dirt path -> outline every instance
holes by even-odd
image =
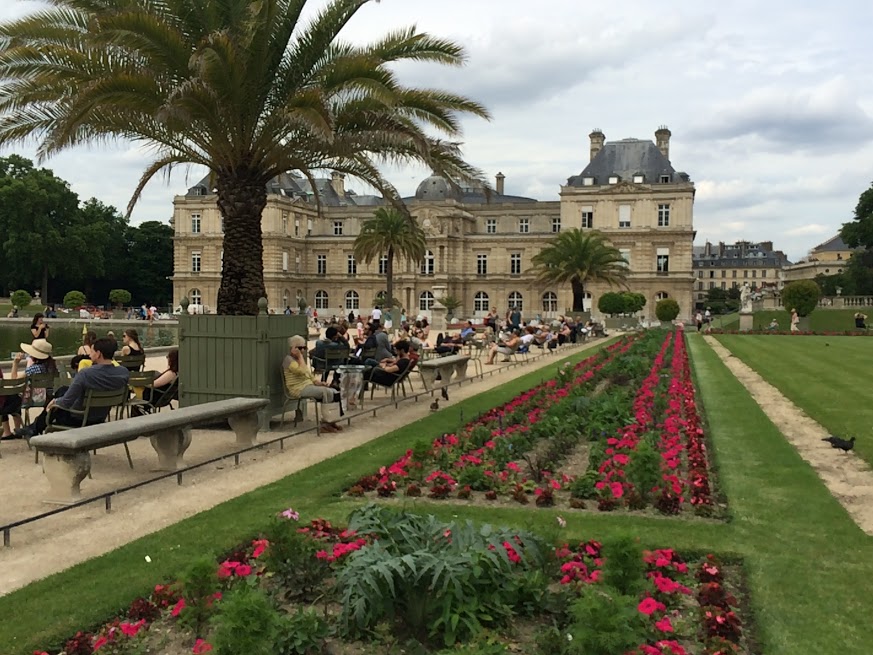
[[[706,336],[706,341],[740,382],[744,385],[763,411],[817,473],[828,489],[846,510],[859,527],[868,534],[873,535],[873,472],[862,459],[851,452],[845,455],[821,440],[829,435],[829,431],[808,416],[775,387],[764,380],[760,375],[734,355],[712,336]]]
[[[376,419],[369,413],[359,417],[341,433],[316,436],[314,431],[299,434],[286,441],[284,451],[279,450],[278,444],[242,455],[239,467],[230,459],[185,474],[182,488],[172,477],[113,498],[113,511],[107,513],[99,502],[12,530],[12,548],[0,548],[0,596],[34,581],[99,555],[252,490],[372,440],[429,414],[430,398],[404,401],[402,413],[390,407],[379,411]],[[48,487],[43,474],[23,441],[3,442],[0,463],[0,524],[39,514],[51,508],[42,502]],[[93,457],[92,478],[82,482],[83,494],[93,495],[152,477],[156,457],[147,439],[129,443],[135,468],[129,470],[122,446],[102,449]],[[449,412],[457,402],[539,369],[553,367],[558,358],[544,354],[518,366],[501,365],[485,367],[486,378],[449,389],[451,401],[440,406]],[[194,430],[191,448],[185,454],[186,463],[193,464],[234,450],[233,432],[214,430]],[[598,346],[598,341],[587,345],[563,348],[560,357]],[[283,433],[275,429],[263,436],[272,439]],[[419,379],[413,378],[416,390],[421,390]],[[493,369],[500,369],[495,375],[487,375]],[[290,423],[286,423],[286,433],[291,433]]]

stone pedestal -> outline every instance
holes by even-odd
[[[447,326],[447,308],[437,300],[433,304],[431,310],[430,332],[433,336],[435,340],[437,334],[441,333],[445,334]]]
[[[191,442],[190,428],[183,429],[169,429],[157,432],[150,439],[151,444],[158,456],[158,471],[176,471],[184,465],[183,456]]]
[[[43,458],[43,468],[50,485],[50,496],[47,502],[61,504],[71,504],[81,498],[80,483],[89,473],[91,469],[91,462],[90,453],[86,451],[72,454],[54,454],[44,453]]]
[[[242,447],[254,445],[257,436],[259,425],[259,417],[257,413],[240,414],[229,417],[228,421],[230,426],[234,431],[236,435],[236,444]]]
[[[739,331],[743,332],[747,332],[753,330],[754,325],[753,318],[753,313],[745,313],[741,312],[739,315]]]

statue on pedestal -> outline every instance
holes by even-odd
[[[740,313],[746,313],[750,314],[753,312],[752,305],[752,297],[751,299],[752,292],[748,282],[747,282],[742,285],[740,296],[741,305],[740,308]]]

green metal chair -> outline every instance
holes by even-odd
[[[144,389],[153,388],[154,381],[158,375],[156,371],[142,371],[140,372],[131,372],[129,378],[128,385],[134,395],[128,398],[125,404],[127,411],[127,416],[131,418],[134,407],[150,407],[153,403],[135,396],[134,388],[140,388]]]
[[[30,391],[28,400],[22,404],[24,425],[30,425],[31,421],[30,416],[30,409],[44,408],[51,400],[53,390],[58,388],[61,384],[61,377],[53,373],[46,373],[27,376],[26,381]],[[34,391],[38,389],[44,389],[45,393],[43,401],[34,401]]]
[[[141,353],[140,354],[130,355],[117,355],[114,359],[119,365],[126,368],[132,372],[142,371],[145,363],[145,355]]]
[[[27,378],[18,378],[8,380],[0,379],[0,397],[4,398],[9,397],[21,396],[24,392],[27,384]]]
[[[347,364],[350,354],[350,350],[347,346],[343,348],[327,348],[324,352],[325,358],[311,357],[312,366],[317,372],[321,372],[322,377],[322,381],[326,381],[330,372],[343,365]]]

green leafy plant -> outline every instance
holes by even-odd
[[[588,470],[586,473],[573,481],[570,486],[570,493],[573,498],[582,499],[596,499],[600,493],[595,486],[600,477],[596,470]]]
[[[675,320],[681,310],[676,300],[669,298],[660,300],[656,304],[656,316],[660,322],[669,322]]]
[[[276,655],[307,655],[321,652],[325,640],[330,633],[330,629],[326,621],[315,611],[311,609],[299,609],[296,613],[284,618],[280,625],[276,642]]]
[[[647,299],[644,294],[635,292],[624,292],[623,295],[625,304],[624,307],[624,313],[629,314],[634,314],[642,310],[647,303]]]
[[[277,517],[273,519],[264,536],[270,543],[264,554],[263,559],[269,579],[278,586],[280,594],[287,599],[300,598],[310,600],[323,593],[324,583],[331,572],[330,565],[325,560],[316,558],[316,553],[324,546],[308,535],[299,533],[297,522]]]
[[[781,295],[783,306],[789,311],[795,308],[799,316],[804,317],[809,315],[816,308],[820,295],[820,287],[813,280],[800,280],[788,283],[782,290]]]
[[[179,619],[181,624],[190,628],[196,636],[201,637],[204,633],[209,620],[215,612],[214,603],[216,593],[219,589],[219,580],[217,576],[217,568],[214,560],[208,557],[204,557],[195,561],[185,572],[181,578],[181,589],[185,604],[179,614]]]
[[[270,601],[264,592],[244,584],[228,593],[221,602],[220,611],[213,621],[213,631],[211,639],[216,655],[274,655],[277,651],[276,647],[283,628],[283,617]]]
[[[624,295],[619,292],[605,292],[600,297],[598,301],[598,308],[602,313],[612,316],[626,312]]]
[[[620,536],[604,543],[602,552],[605,560],[603,567],[603,581],[623,595],[634,596],[638,594],[645,581],[645,573],[642,549],[639,543],[634,538],[627,536]]]
[[[632,454],[628,463],[625,468],[626,481],[634,485],[641,498],[645,503],[649,502],[653,490],[661,481],[661,456],[653,442],[658,436],[653,433],[647,433],[641,440]]]
[[[80,291],[73,290],[66,293],[63,299],[64,307],[72,309],[78,307],[86,303],[86,295]]]
[[[10,300],[12,305],[18,309],[22,309],[30,305],[32,301],[32,297],[31,294],[24,290],[16,290],[11,295]]]
[[[565,652],[569,655],[618,655],[628,652],[642,642],[646,636],[646,627],[643,615],[638,612],[636,597],[622,594],[613,588],[602,585],[587,585],[582,589],[579,597],[570,607],[571,622],[566,631],[569,636]]]
[[[112,289],[109,293],[109,299],[112,304],[118,306],[128,305],[132,298],[132,294],[127,289]]]

